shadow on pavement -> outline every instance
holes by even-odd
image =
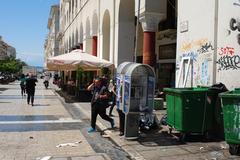
[[[51,120],[57,120],[61,117],[53,115],[52,115],[1,115],[0,117],[0,121],[36,121]]]
[[[33,108],[34,107],[46,107],[51,105],[49,104],[34,104]]]
[[[11,102],[0,102],[0,104],[3,103],[13,103]]]
[[[79,130],[82,126],[80,122],[76,122],[72,123],[51,123],[27,124],[0,124],[0,132],[19,132],[36,131],[48,131],[65,130]]]
[[[163,146],[181,145],[184,144],[178,140],[176,136],[169,134],[166,132],[152,131],[154,132],[142,133],[140,136],[137,141],[141,144],[141,145],[150,147]]]
[[[9,90],[7,88],[0,88],[0,92],[1,91]]]
[[[221,139],[217,139],[214,137],[206,137],[203,135],[186,135],[186,136],[183,142],[181,139],[178,138],[181,136],[181,133],[173,133],[171,134],[166,131],[162,131],[160,132],[142,133],[138,140],[137,140],[141,145],[150,147],[163,146],[164,146],[183,145],[189,142],[194,143],[203,142],[201,143],[218,142],[224,141]]]

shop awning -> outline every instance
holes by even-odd
[[[113,67],[113,63],[112,63],[108,61],[84,52],[82,50],[76,49],[78,50],[74,50],[69,53],[53,57],[47,59],[47,69],[50,70],[62,71],[67,70],[75,70],[79,67],[80,67],[85,70],[98,70],[104,67],[110,68]]]

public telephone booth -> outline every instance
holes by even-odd
[[[122,102],[123,95],[123,91],[122,87],[123,89],[124,77],[124,73],[126,73],[126,69],[134,62],[123,62],[125,63],[121,63],[118,67],[117,69],[116,80],[116,95],[117,93],[116,100],[116,105],[119,110],[123,110],[123,102],[122,104],[123,100]]]
[[[122,110],[125,114],[125,123],[124,134],[126,138],[136,138],[138,137],[139,129],[139,120],[140,114],[141,112],[145,112],[152,113],[154,106],[154,100],[155,78],[155,74],[153,68],[148,65],[136,63],[132,63],[125,66],[121,73],[122,78],[123,82],[122,87],[122,98]]]

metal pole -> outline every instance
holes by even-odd
[[[140,9],[140,1],[142,0],[138,0],[138,4],[137,17],[136,32],[135,41],[135,45],[134,58],[134,62],[137,62],[137,52],[138,44],[137,46],[138,42],[138,33],[139,23]]]

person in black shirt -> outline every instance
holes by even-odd
[[[29,74],[29,78],[27,79],[26,80],[26,87],[27,97],[27,101],[28,105],[30,102],[30,98],[31,100],[31,104],[33,107],[34,103],[34,98],[35,90],[36,82],[38,82],[36,78],[34,78],[32,74]]]
[[[88,86],[87,90],[92,90],[93,92],[93,94],[91,102],[91,128],[89,128],[88,132],[90,133],[96,131],[96,122],[98,113],[100,115],[102,119],[109,121],[111,123],[111,127],[114,128],[114,120],[107,115],[106,114],[106,108],[109,106],[108,101],[109,98],[108,91],[107,87],[103,84],[103,80],[100,78],[96,78],[92,84]]]

